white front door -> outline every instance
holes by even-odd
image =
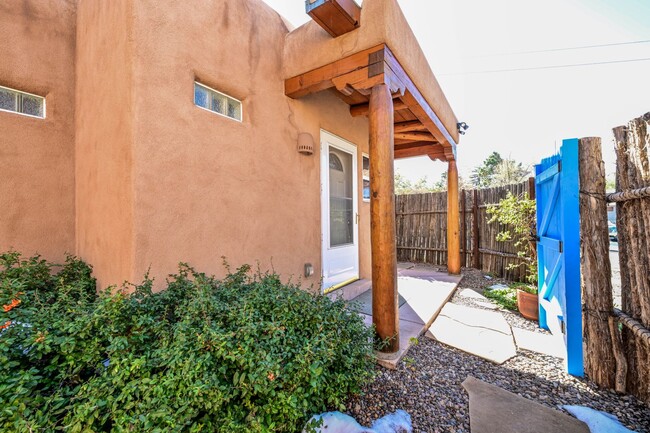
[[[359,278],[358,220],[357,153],[356,146],[325,131],[321,131],[321,198],[322,220],[322,257],[323,289],[326,293],[330,288]]]

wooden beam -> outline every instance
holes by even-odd
[[[337,37],[349,32],[359,27],[361,8],[354,0],[309,0],[306,4],[306,11],[310,16],[317,23],[333,37]]]
[[[447,205],[447,241],[448,253],[447,266],[449,274],[460,274],[461,269],[460,250],[459,225],[459,207],[458,184],[458,172],[456,162],[452,160],[448,162],[448,172],[447,176],[448,180]]]
[[[411,140],[416,141],[437,142],[436,138],[431,134],[427,132],[407,132],[403,133],[395,133],[395,138],[398,139]]]
[[[370,159],[371,223],[372,299],[373,322],[379,341],[387,343],[379,348],[384,356],[395,357],[399,351],[399,330],[397,274],[394,182],[394,113],[393,100],[388,85],[382,84],[373,87],[370,97],[369,125],[370,135],[369,155]]]
[[[411,142],[413,143],[395,145],[394,159],[398,159],[421,156],[432,156],[430,155],[445,157],[443,147],[438,144],[433,144],[430,142]]]
[[[426,131],[427,129],[418,119],[413,121],[408,121],[404,122],[396,123],[394,127],[395,133],[409,132],[416,131]]]
[[[345,58],[291,78],[285,80],[285,95],[295,99],[313,93],[319,92],[335,86],[332,80],[335,78],[363,68],[368,68],[375,63],[383,63],[383,57],[371,55],[384,49],[385,45],[379,45],[349,56]]]
[[[369,112],[369,104],[357,104],[359,105],[354,105],[350,107],[350,112],[353,117],[367,116]],[[395,100],[393,104],[394,111],[398,111],[409,108],[406,104],[400,100]]]

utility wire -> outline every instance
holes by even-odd
[[[439,74],[442,76],[472,75],[483,74],[507,72],[528,71],[536,70],[555,69],[578,67],[583,67],[588,66],[610,64],[635,62],[650,61],[650,57],[648,58],[631,59],[608,61],[573,64],[559,65],[555,65],[532,67],[520,68],[474,71],[454,73]]]
[[[522,51],[507,53],[501,53],[489,54],[472,56],[469,58],[477,58],[492,57],[512,55],[530,54],[537,53],[555,52],[597,48],[606,47],[640,44],[650,43],[650,40],[636,40],[638,41],[633,41],[614,43],[601,44],[559,48],[555,48],[538,50]]]

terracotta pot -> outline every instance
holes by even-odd
[[[539,318],[538,295],[529,293],[522,290],[517,289],[517,301],[518,309],[521,315],[526,318],[532,320],[538,320]]]

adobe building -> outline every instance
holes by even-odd
[[[365,0],[361,9],[351,0],[308,0],[307,7],[313,20],[294,30],[262,0],[215,0],[172,2],[145,0],[4,0],[0,5],[0,197],[0,250],[14,249],[28,255],[38,253],[49,260],[62,261],[66,252],[75,254],[92,264],[101,287],[141,279],[148,269],[159,283],[184,260],[203,272],[223,274],[222,255],[233,265],[254,264],[325,290],[359,278],[372,279],[379,307],[388,310],[385,327],[377,330],[387,336],[394,332],[396,306],[393,159],[422,155],[450,164],[449,272],[459,272],[457,176],[454,152],[458,141],[457,121],[398,5],[396,0]]]

